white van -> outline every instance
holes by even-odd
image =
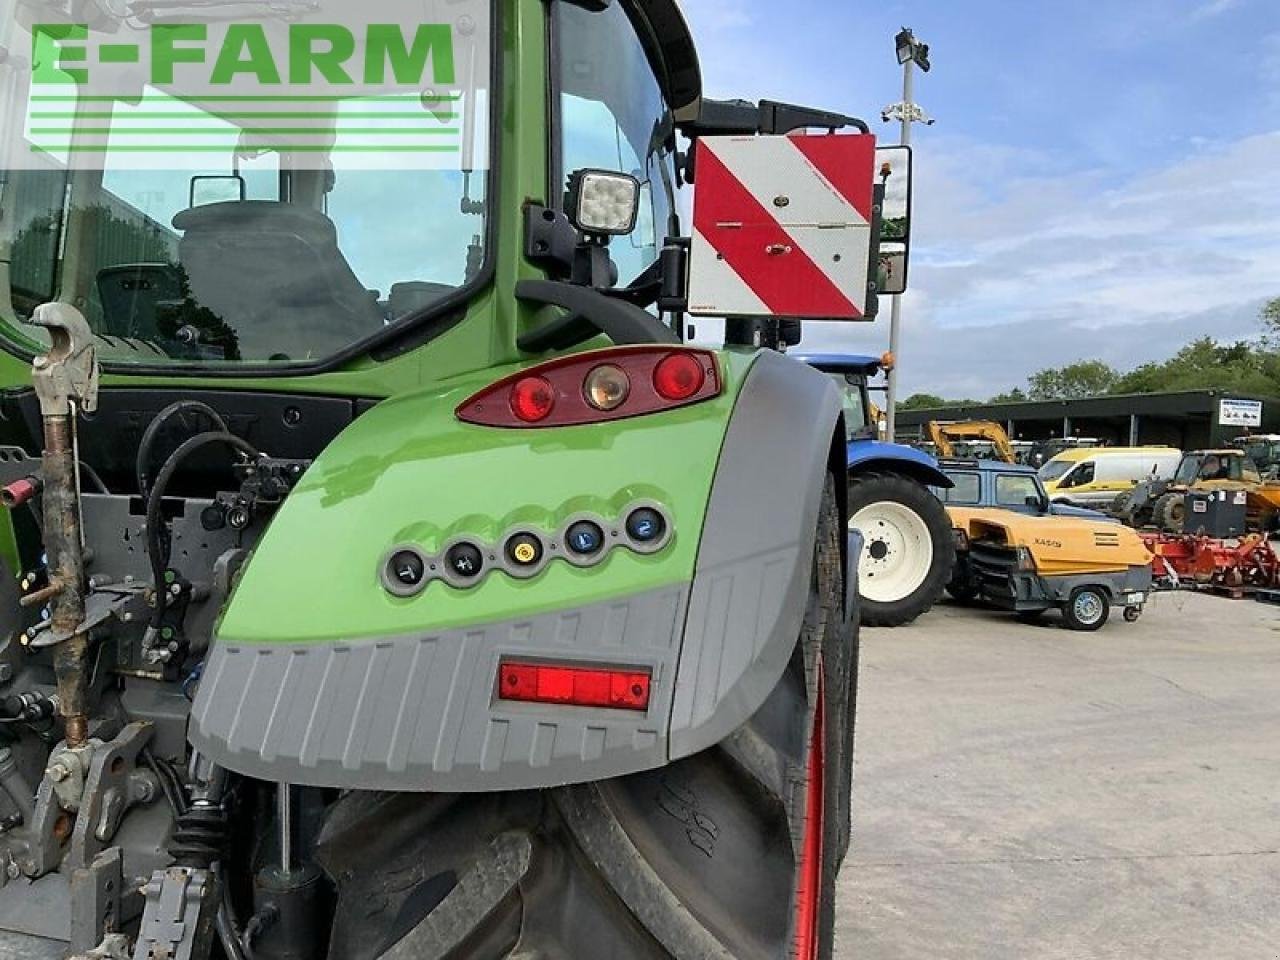
[[[1168,447],[1108,447],[1104,448],[1074,448],[1062,451],[1042,466],[1039,472],[1051,500],[1058,503],[1095,507],[1106,507],[1120,494],[1147,480],[1172,478],[1182,457],[1181,450]]]

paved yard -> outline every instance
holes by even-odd
[[[854,845],[841,877],[836,956],[842,960],[1088,960],[1092,958],[1183,960],[1275,960],[1280,957],[1280,607],[1187,594],[1159,595],[1137,625],[1117,620],[1098,634],[1074,634],[1052,623],[1030,627],[1001,615],[943,605],[910,629],[864,632],[859,712]]]

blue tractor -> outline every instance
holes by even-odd
[[[864,550],[859,567],[862,623],[872,626],[897,626],[909,623],[933,607],[949,581],[955,558],[951,525],[944,506],[929,487],[948,489],[954,484],[931,456],[910,447],[880,441],[868,394],[868,382],[884,368],[881,358],[857,355],[797,353],[790,356],[831,376],[841,388],[848,437],[847,452],[849,525],[864,534]]]

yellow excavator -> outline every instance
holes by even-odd
[[[935,446],[938,458],[955,458],[957,454],[957,444],[977,441],[990,443],[995,459],[1011,464],[1017,462],[1016,453],[1004,428],[996,422],[973,420],[957,422],[928,421],[924,426],[924,438]]]

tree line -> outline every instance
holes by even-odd
[[[1260,311],[1261,337],[1224,344],[1209,335],[1195,339],[1167,360],[1145,363],[1125,373],[1100,360],[1082,360],[1059,367],[1040,370],[1028,378],[1026,389],[1016,388],[983,401],[970,399],[950,400],[928,393],[913,394],[900,404],[901,409],[917,409],[953,405],[1075,399],[1097,396],[1208,389],[1280,397],[1280,296],[1265,303]]]

